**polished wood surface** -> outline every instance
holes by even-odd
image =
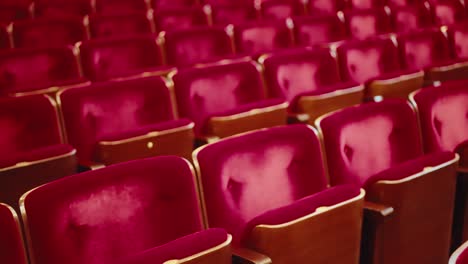
[[[434,81],[438,81],[442,82],[452,80],[459,80],[466,79],[468,75],[468,63],[464,62],[466,63],[458,63],[447,66],[438,67],[432,68],[426,71],[426,75],[425,78],[426,80],[434,82]]]
[[[363,211],[363,194],[360,197],[350,202],[306,218],[288,225],[268,226],[261,225],[254,228],[250,236],[249,247],[270,257],[273,263],[282,264],[327,263],[344,263],[348,264],[359,263],[359,252],[361,236],[361,230]]]
[[[419,89],[423,86],[424,80],[424,74],[422,71],[417,73],[408,75],[404,75],[397,77],[393,79],[385,80],[375,80],[368,84],[366,92],[366,98],[372,98],[377,96],[381,96],[384,98],[398,98],[407,99],[410,93]]]
[[[215,248],[206,252],[202,252],[202,254],[198,254],[184,259],[171,262],[171,261],[166,262],[163,264],[221,264],[232,264],[232,255],[231,244],[226,244],[219,247]]]
[[[107,165],[130,160],[137,159],[146,158],[161,155],[176,155],[191,160],[191,155],[193,148],[194,135],[192,127],[188,127],[186,128],[180,129],[167,133],[152,133],[142,136],[120,141],[108,142],[100,142],[97,147],[96,158],[98,162],[101,162]]]
[[[395,264],[393,263],[436,264],[447,263],[449,257],[456,179],[457,164],[458,160],[454,159],[437,170],[429,169],[400,181],[380,181],[369,188],[367,193],[366,200],[376,203],[390,206],[395,209],[390,218],[383,218],[384,221],[373,221],[366,217],[365,226],[374,236],[373,246],[364,249],[372,251],[372,253],[365,253],[372,258],[365,259],[362,263]]]
[[[232,259],[232,263],[235,264],[270,264],[272,263],[271,259],[267,256],[262,254],[246,248],[234,247],[233,246],[232,252],[233,254]]]

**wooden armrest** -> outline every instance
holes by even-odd
[[[394,210],[394,208],[386,205],[365,201],[364,204],[364,212],[366,217],[370,217],[374,219],[383,220],[387,218],[393,214]]]
[[[281,125],[285,125],[287,120],[287,103],[280,104],[258,109],[254,109],[246,112],[227,116],[216,116],[211,118],[210,121],[209,136],[212,136],[222,138],[233,135],[253,130]]]
[[[468,72],[468,63],[464,62],[460,62],[462,63],[455,63],[451,65],[431,68],[426,73],[426,79],[432,81],[444,81],[451,80],[464,79],[466,76]]]
[[[377,96],[381,96],[385,98],[402,98],[406,99],[410,93],[421,88],[424,82],[424,72],[420,71],[412,74],[408,74],[393,78],[385,80],[375,80],[371,82],[368,86],[367,93],[367,97],[372,98]]]
[[[292,113],[288,113],[288,117],[287,118],[288,124],[306,123],[309,122],[310,117],[308,114],[304,113],[298,113],[300,114]]]
[[[104,168],[106,166],[102,163],[96,162],[79,162],[80,172],[84,171],[100,169],[100,168]]]
[[[245,248],[239,248],[233,247],[232,249],[233,259],[233,263],[236,264],[268,264],[272,263],[272,260],[267,256],[252,250]]]

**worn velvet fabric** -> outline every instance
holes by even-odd
[[[4,23],[7,24],[14,21],[24,19],[30,18],[29,5],[28,3],[19,3],[20,1],[16,2],[4,2],[0,3],[0,23]]]
[[[240,240],[244,229],[247,223],[256,217],[270,210],[289,205],[297,200],[325,190],[327,186],[327,180],[319,141],[313,129],[305,125],[290,125],[265,129],[226,139],[206,146],[197,153],[196,158],[199,165],[201,181],[209,227],[223,227],[232,235],[237,244]]]
[[[279,20],[283,20],[290,17],[304,15],[305,11],[302,1],[298,0],[262,0],[260,6],[262,19],[266,19]]]
[[[186,66],[216,60],[233,54],[233,48],[230,38],[222,27],[204,27],[192,27],[189,29],[184,29],[174,30],[166,32],[164,37],[165,39],[164,46],[166,53],[166,60],[169,65],[180,66]]]
[[[60,146],[62,142],[56,110],[50,99],[40,94],[35,96],[29,96],[13,98],[4,98],[0,99],[0,144],[2,147],[0,153],[0,164],[4,164],[6,168],[9,165],[13,165],[20,161],[32,161],[34,157],[40,158],[54,156],[57,150],[53,150],[54,146]],[[41,150],[45,151],[41,155]],[[20,157],[28,158],[24,160]]]
[[[433,15],[433,19],[436,24],[440,26],[445,25],[451,25],[461,21],[466,18],[466,11],[463,5],[460,1],[454,0],[448,0],[444,1],[431,1],[431,10]]]
[[[16,214],[11,207],[0,203],[0,259],[2,263],[21,264],[26,264],[27,262],[21,233],[20,228]]]
[[[82,18],[78,17],[65,17],[63,18],[42,18],[20,21],[13,24],[13,39],[15,47],[34,47],[38,48],[47,47],[60,47],[68,45],[72,45],[87,38],[86,28],[84,26]]]
[[[431,87],[425,88],[416,93],[414,97],[417,106],[423,137],[425,149],[426,152],[447,151],[455,151],[456,147],[463,142],[468,140],[468,81],[443,82],[441,87]]]
[[[392,8],[391,16],[392,20],[392,28],[397,32],[405,33],[423,28],[429,27],[433,25],[432,15],[430,11],[424,3],[419,3],[421,4],[416,4],[396,7]]]
[[[73,53],[72,48],[65,48],[31,49],[19,49],[0,51],[0,94],[14,93],[38,90],[51,87],[77,83],[82,82],[83,80],[79,71],[77,60]]]
[[[353,10],[344,12],[345,20],[349,36],[355,39],[363,40],[378,35],[388,33],[392,31],[391,26],[391,21],[389,16],[384,8],[375,9]]]
[[[400,54],[404,63],[406,68],[417,70],[426,69],[435,66],[441,66],[453,63],[454,61],[451,55],[449,41],[438,28],[431,28],[429,29],[425,29],[418,31],[400,35],[398,39]]]
[[[175,91],[179,113],[181,117],[189,118],[195,122],[195,132],[199,137],[207,133],[206,126],[209,119],[214,116],[220,116],[248,111],[257,107],[263,107],[272,105],[267,101],[266,105],[261,105],[261,102],[265,101],[266,97],[260,73],[252,62],[233,62],[228,64],[222,64],[198,68],[187,69],[179,71],[173,78],[175,85]],[[277,103],[276,99],[272,103]]]
[[[347,34],[344,22],[339,19],[337,15],[322,15],[324,16],[308,17],[297,17],[293,19],[294,23],[294,34],[296,43],[300,46],[310,46],[319,45],[327,43],[339,41],[343,40],[347,38]]]
[[[109,82],[91,85],[86,87],[69,89],[60,94],[61,107],[69,142],[77,148],[77,155],[80,162],[85,163],[93,161],[96,144],[101,140],[118,139],[123,139],[127,136],[134,136],[147,134],[149,130],[165,127],[154,127],[160,123],[174,120],[169,91],[161,77],[149,77],[117,82]]]
[[[310,0],[309,2],[308,0],[308,5],[309,13],[316,15],[329,14],[336,14],[336,12],[343,10],[347,7],[347,1],[343,0],[330,0],[326,1],[320,0]]]
[[[384,7],[387,3],[387,1],[385,0],[350,0],[349,3],[349,7],[352,9],[363,10],[375,8],[380,8]]]
[[[162,66],[162,57],[160,48],[156,42],[155,37],[149,35],[147,36],[136,36],[120,38],[108,38],[83,42],[80,48],[81,61],[84,73],[86,77],[93,81],[102,81],[114,78],[126,76],[156,70]]]
[[[156,11],[154,18],[155,19],[156,29],[159,31],[164,31],[178,29],[186,29],[190,28],[194,26],[202,26],[208,24],[207,17],[203,11],[202,7],[180,7],[178,8],[162,8]]]
[[[11,44],[10,46],[9,33],[7,31],[6,26],[0,24],[0,49],[5,49],[10,48]]]
[[[132,35],[137,34],[151,34],[152,32],[151,23],[147,16],[147,12],[143,11],[144,12],[128,12],[124,14],[116,14],[106,15],[94,14],[89,16],[89,24],[90,34],[92,38],[111,37],[115,37]]]
[[[463,60],[468,60],[468,23],[464,22],[456,25],[450,26],[448,29],[448,34],[450,42],[450,47],[452,50],[454,54],[455,58]]]
[[[219,25],[237,24],[241,24],[253,21],[257,19],[257,12],[253,4],[246,4],[246,5],[239,3],[235,2],[235,3],[222,4],[218,4],[211,6],[212,10],[212,15],[214,24]]]
[[[172,156],[161,157],[134,161],[87,172],[64,178],[42,186],[29,193],[25,199],[22,212],[26,214],[26,221],[30,239],[31,255],[37,264],[56,264],[61,263],[80,264],[85,263],[92,264],[113,263],[126,257],[171,241],[178,238],[201,230],[202,226],[198,199],[193,174],[188,162],[180,158]]]
[[[237,53],[248,55],[257,55],[283,48],[287,48],[292,46],[292,35],[283,19],[279,21],[259,22],[237,25],[234,29],[234,35],[236,50]]]
[[[92,13],[93,8],[91,0],[75,0],[71,1],[57,0],[34,0],[34,10],[35,16],[40,17],[68,17],[72,15],[77,16],[84,16]]]
[[[402,100],[385,100],[379,103],[369,103],[344,109],[327,116],[319,122],[322,131],[330,178],[332,185],[347,184],[358,184],[362,186],[370,177],[403,162],[411,160],[423,155],[423,150],[416,113],[408,103]]]
[[[201,252],[209,250],[226,242],[228,238],[228,235],[224,229],[214,228],[201,231],[175,240],[161,246],[150,249],[146,251],[127,258],[118,264],[163,264],[167,261],[172,260],[180,260],[192,256]]]
[[[402,68],[399,58],[398,49],[390,38],[378,38],[361,41],[348,41],[338,47],[337,52],[339,58],[341,74],[345,80],[351,80],[358,83],[364,83],[379,77],[385,77],[394,73],[399,73]]]
[[[290,102],[290,109],[293,113],[299,111],[297,103],[300,96],[312,93],[316,95],[323,93],[331,92],[331,87],[335,87],[340,83],[342,83],[338,67],[338,63],[335,57],[333,57],[329,49],[298,49],[279,52],[272,54],[263,61],[264,67],[264,77],[271,97],[280,98],[284,99]]]
[[[148,6],[145,0],[95,0],[95,4],[96,12],[103,14],[123,14],[134,11],[139,11],[143,12],[147,10]]]
[[[188,7],[192,6],[196,4],[196,0],[151,0],[152,7],[157,10],[157,9],[161,8],[174,7]]]

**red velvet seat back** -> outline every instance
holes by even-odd
[[[27,19],[31,17],[31,15],[29,11],[29,4],[13,3],[14,2],[9,3],[5,2],[6,3],[0,2],[0,22],[6,24],[11,22],[14,21],[25,19]]]
[[[458,22],[463,21],[466,17],[466,12],[463,5],[460,1],[456,0],[446,0],[444,1],[439,1],[431,4],[432,8],[433,16],[434,20],[437,25],[451,25]]]
[[[311,46],[343,40],[347,37],[346,29],[344,23],[335,15],[324,15],[326,16],[308,17],[300,17],[294,18],[294,30],[295,40],[298,45],[303,46]]]
[[[227,34],[223,28],[217,27],[191,27],[193,28],[171,31],[167,31],[164,36],[165,42],[166,60],[169,65],[185,66],[205,62],[222,58],[233,54],[233,49],[230,37]]]
[[[468,23],[463,23],[459,24],[449,27],[448,32],[450,42],[452,51],[454,54],[455,58],[462,59],[468,59]]]
[[[34,190],[24,197],[22,209],[28,228],[31,253],[34,263],[41,264],[45,263],[49,264],[68,263],[73,264],[86,263],[90,264],[115,263],[125,257],[146,250],[200,230],[202,226],[198,199],[193,176],[189,163],[181,158],[167,156],[124,163],[99,170],[82,173],[44,185]]]
[[[349,35],[353,38],[362,40],[378,35],[391,32],[391,21],[389,15],[383,7],[378,9],[354,10],[345,12],[345,20]]]
[[[327,116],[321,120],[319,125],[322,131],[325,149],[330,176],[331,184],[336,185],[347,183],[362,184],[372,176],[395,165],[415,158],[423,154],[421,139],[415,112],[407,102],[398,100],[385,100],[379,103],[369,103],[344,109]]]
[[[17,49],[9,51],[0,52],[0,93],[13,93],[29,91],[72,83],[81,78],[76,58],[71,48],[65,48],[33,49]]]
[[[162,65],[161,51],[153,36],[135,36],[116,39],[111,39],[93,40],[85,42],[80,46],[81,56],[81,60],[83,67],[84,75],[92,81],[100,81],[132,74],[141,73],[145,71],[150,70]]]
[[[448,39],[444,35],[439,29],[427,29],[418,32],[414,32],[402,35],[398,37],[399,49],[406,68],[411,69],[423,69],[434,65],[448,63],[451,59],[451,57]]]
[[[340,67],[343,78],[347,80],[351,80],[355,82],[362,83],[370,80],[384,74],[396,72],[402,68],[399,59],[399,54],[397,48],[391,39],[387,38],[385,39],[377,39],[361,41],[350,41],[338,47],[338,55],[340,63]]]
[[[92,13],[93,8],[91,0],[35,0],[34,5],[34,12],[36,16],[40,17],[44,16],[49,17],[67,17],[71,15],[85,16]]]
[[[449,151],[454,151],[457,146],[465,141],[468,141],[468,82],[464,81],[452,82],[443,83],[441,87],[435,87],[425,88],[421,90],[414,95],[414,100],[417,106],[422,130],[425,148],[426,152]]]
[[[237,24],[242,24],[250,21],[254,21],[257,17],[257,11],[252,3],[251,5],[248,4],[244,5],[237,3],[232,3],[221,5],[219,4],[211,6],[212,11],[212,15],[214,24],[220,25]]]
[[[42,95],[29,96],[13,98],[4,98],[0,99],[0,145],[2,146],[0,150],[0,160],[6,160],[21,153],[30,151],[40,148],[62,143],[62,139],[56,110],[50,98]]]
[[[291,102],[296,100],[297,96],[306,93],[315,92],[319,93],[329,87],[340,82],[340,78],[337,60],[332,55],[329,49],[310,50],[302,49],[300,50],[293,50],[275,53],[266,58],[264,62],[265,70],[265,80],[269,89],[270,96],[281,98]],[[290,106],[294,108],[294,103]]]
[[[350,0],[349,2],[350,8],[354,9],[358,9],[362,10],[374,8],[381,8],[385,6],[386,4],[386,0]]]
[[[2,263],[26,264],[27,262],[23,242],[22,236],[18,220],[16,213],[12,208],[5,204],[0,204],[0,258],[2,261]]]
[[[272,22],[261,22],[239,25],[234,28],[234,33],[236,52],[241,54],[256,55],[278,49],[292,47],[292,34],[284,21],[274,21]]]
[[[79,161],[83,163],[93,161],[94,149],[99,140],[103,140],[116,134],[121,133],[166,121],[175,119],[171,104],[169,91],[161,77],[150,77],[118,82],[109,82],[91,85],[87,87],[66,90],[59,95],[69,143],[76,148]]]
[[[224,228],[233,235],[235,241],[239,240],[245,224],[257,216],[269,210],[288,205],[297,200],[326,189],[327,183],[326,175],[324,170],[320,145],[316,134],[312,128],[305,125],[292,125],[261,130],[223,140],[203,147],[195,156],[199,167],[201,182],[209,227],[220,227]]]
[[[261,3],[261,10],[262,18],[267,19],[283,20],[290,17],[295,16],[304,15],[305,8],[301,0],[263,0]]]
[[[2,25],[0,25],[0,49],[3,49],[10,48],[11,44],[10,46],[9,32],[8,34],[6,27]]]
[[[189,28],[193,26],[198,26],[207,25],[208,21],[206,15],[201,7],[181,7],[179,8],[171,8],[159,9],[155,14],[155,19],[156,27],[158,31],[162,31],[178,29],[184,29]]]
[[[95,7],[97,12],[103,14],[113,14],[126,13],[134,11],[138,11],[145,12],[148,7],[146,0],[95,0]]]
[[[14,23],[13,30],[13,38],[15,47],[59,47],[69,45],[73,45],[78,42],[86,39],[87,35],[85,27],[81,18],[63,18],[57,19],[44,18],[40,19],[28,20]]]
[[[334,14],[338,11],[344,10],[347,4],[347,1],[343,0],[312,0],[308,1],[308,7],[309,13],[314,15],[317,14]]]
[[[189,118],[195,122],[195,132],[199,134],[203,133],[205,123],[211,116],[235,110],[237,108],[250,103],[254,103],[265,98],[264,88],[262,83],[261,76],[256,67],[252,62],[235,62],[227,64],[221,64],[209,66],[201,68],[196,68],[179,71],[173,78],[175,85],[175,90],[179,112],[180,116]]]
[[[418,4],[420,5],[415,5],[396,7],[392,9],[391,17],[392,17],[393,28],[396,32],[400,32],[404,33],[417,30],[417,29],[429,27],[433,24],[432,17],[430,11],[425,4]]]
[[[89,17],[89,22],[90,34],[92,38],[110,37],[114,37],[127,35],[142,34],[151,34],[153,30],[151,23],[152,16],[145,12],[130,12],[125,14],[107,15],[100,15],[96,14]]]
[[[157,10],[158,9],[164,7],[188,7],[192,6],[196,4],[197,0],[151,0],[151,1],[153,8]]]

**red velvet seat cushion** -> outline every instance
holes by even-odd
[[[56,157],[70,153],[74,150],[70,145],[64,144],[56,144],[58,145],[53,145],[39,148],[31,150],[31,151],[16,153],[13,155],[0,159],[0,168],[3,168],[13,166],[21,162],[33,162]]]
[[[322,131],[330,176],[331,184],[335,185],[351,183],[362,185],[372,176],[406,161],[411,160],[423,155],[423,150],[416,115],[411,106],[403,100],[385,100],[379,103],[369,103],[344,109],[327,116],[320,121],[320,127]]]
[[[32,256],[37,264],[47,264],[69,263],[74,264],[83,263],[95,264],[102,263],[113,263],[126,257],[163,244],[178,238],[201,230],[202,225],[194,179],[188,162],[178,157],[167,156],[124,163],[67,177],[42,186],[32,191],[25,197],[22,209],[26,216]]]
[[[236,50],[237,53],[251,55],[255,55],[283,48],[287,48],[292,46],[292,35],[286,24],[282,19],[281,21],[260,22],[238,25],[234,28],[234,35]]]
[[[250,233],[257,225],[276,225],[283,224],[308,215],[314,213],[317,208],[326,206],[329,207],[346,201],[356,197],[360,194],[360,188],[353,185],[341,185],[339,186],[331,187],[319,192],[296,201],[289,205],[268,211],[256,217],[247,223],[242,236],[242,244],[248,244]]]
[[[11,207],[0,203],[0,258],[3,263],[26,264],[27,262],[21,233],[20,228],[16,214]]]
[[[155,19],[156,27],[158,31],[162,31],[178,29],[185,29],[190,28],[194,26],[202,26],[208,24],[207,17],[202,8],[200,7],[180,7],[178,8],[169,8],[159,9],[155,14]]]
[[[226,4],[218,4],[211,6],[212,10],[212,15],[214,24],[220,25],[237,24],[241,24],[249,22],[257,19],[257,15],[253,3],[244,5],[240,3],[234,2]]]
[[[311,46],[333,42],[339,41],[343,40],[347,38],[347,34],[345,26],[343,22],[335,15],[326,15],[322,16],[298,17],[294,18],[294,29],[295,39],[297,43],[301,46]]]
[[[344,12],[345,20],[348,31],[349,36],[356,39],[362,40],[378,35],[391,32],[391,23],[389,15],[384,8],[378,8],[376,9],[369,9],[348,11]]]
[[[391,16],[392,20],[393,28],[396,32],[400,32],[404,33],[417,30],[421,28],[429,27],[433,24],[432,17],[430,11],[427,6],[422,3],[416,4],[396,7],[392,8]]]
[[[250,62],[232,62],[234,63],[216,65],[200,68],[187,69],[179,71],[173,78],[175,85],[175,91],[179,113],[181,117],[189,118],[195,122],[195,131],[198,136],[205,134],[204,128],[208,119],[213,116],[220,115],[227,115],[242,112],[257,107],[269,106],[279,101],[268,102],[263,106],[261,102],[266,99],[260,74],[254,64]],[[261,103],[259,106],[255,103]]]
[[[304,15],[305,12],[303,3],[299,0],[262,0],[261,3],[261,10],[262,18],[266,19],[281,20],[294,16]]]
[[[466,23],[462,23],[449,27],[448,32],[452,51],[454,52],[455,58],[467,60],[465,59],[468,59],[468,23],[464,22]]]
[[[431,1],[431,7],[433,15],[434,20],[437,25],[451,25],[460,22],[466,18],[466,12],[463,5],[460,1],[452,0],[447,0],[445,1]]]
[[[385,6],[386,5],[386,1],[384,0],[350,0],[350,2],[349,4],[352,9],[364,10],[374,8],[381,8]]]
[[[69,17],[63,18],[40,18],[32,20],[26,20],[14,23],[13,28],[13,38],[15,47],[35,47],[39,48],[46,47],[60,47],[68,45],[72,45],[87,38],[86,28],[85,27],[82,18]]]
[[[468,139],[468,82],[465,81],[444,82],[441,87],[431,87],[425,88],[416,93],[413,98],[417,106],[420,120],[424,143],[426,152],[443,151],[454,151],[457,146]]]
[[[422,172],[425,168],[438,166],[455,158],[455,154],[452,152],[436,152],[424,155],[411,160],[406,161],[374,175],[368,178],[362,187],[366,189],[370,187],[375,183],[379,181],[386,180],[391,181],[400,180],[409,177],[418,173]]]
[[[47,49],[17,49],[9,51],[4,51],[0,53],[0,93],[15,93],[31,91],[57,86],[67,85],[82,82],[83,79],[79,71],[78,64],[71,48],[49,48]]]
[[[214,228],[202,231],[177,239],[166,244],[146,251],[130,257],[127,259],[118,263],[123,264],[162,264],[170,260],[180,260],[205,251],[222,244],[228,240],[228,235],[224,229]]]
[[[310,13],[314,15],[319,14],[336,14],[338,10],[339,11],[344,10],[347,6],[347,1],[343,0],[331,0],[327,1],[315,0],[310,0],[312,1],[308,1],[309,7],[309,13]]]
[[[133,36],[123,38],[91,40],[83,43],[80,47],[83,70],[86,77],[93,81],[101,81],[113,78],[126,76],[147,71],[153,71],[158,69],[162,64],[162,57],[160,49],[153,36]]]
[[[127,136],[132,136],[141,132],[145,132],[149,129],[164,127],[151,127],[161,123],[174,120],[174,116],[169,91],[161,77],[150,77],[118,82],[110,82],[91,85],[86,87],[69,89],[60,94],[60,98],[68,140],[77,150],[77,155],[80,162],[84,163],[93,162],[94,148],[100,140],[110,135]]]
[[[95,7],[97,12],[103,14],[121,14],[134,11],[142,11],[142,12],[146,11],[148,7],[147,5],[147,1],[143,0],[95,0]]]
[[[388,77],[397,77],[392,74],[398,73],[402,68],[399,58],[398,50],[392,40],[387,38],[384,39],[381,38],[377,39],[360,41],[352,41],[346,42],[338,47],[337,52],[339,57],[341,74],[344,79],[353,81],[359,83],[364,83],[380,77],[380,76],[389,75]]]
[[[209,226],[225,228],[232,235],[236,244],[240,241],[244,227],[250,221],[261,214],[273,209],[291,204],[297,200],[322,191],[328,187],[318,139],[312,128],[305,125],[292,125],[265,129],[226,139],[203,147],[196,155],[196,161],[200,169],[201,182]]]
[[[40,157],[40,154],[35,152],[37,150],[41,153],[40,149],[46,149],[45,156],[49,156],[49,150],[52,150],[52,154],[55,153],[55,148],[48,149],[48,147],[60,145],[62,141],[56,110],[50,99],[41,95],[29,96],[13,98],[0,98],[0,160],[4,161],[12,159],[16,162],[15,157],[21,157],[27,153],[33,153],[32,157],[25,155],[29,158],[20,161],[29,161],[33,160],[36,154]]]
[[[89,0],[75,0],[71,1],[55,0],[36,0],[34,4],[34,10],[35,16],[40,17],[68,17],[72,15],[77,16],[84,16],[92,13],[93,7],[93,3]]]
[[[104,15],[94,14],[89,16],[89,23],[90,33],[92,38],[125,36],[137,34],[148,34],[152,33],[151,23],[147,12],[130,12],[123,14],[118,14]]]

